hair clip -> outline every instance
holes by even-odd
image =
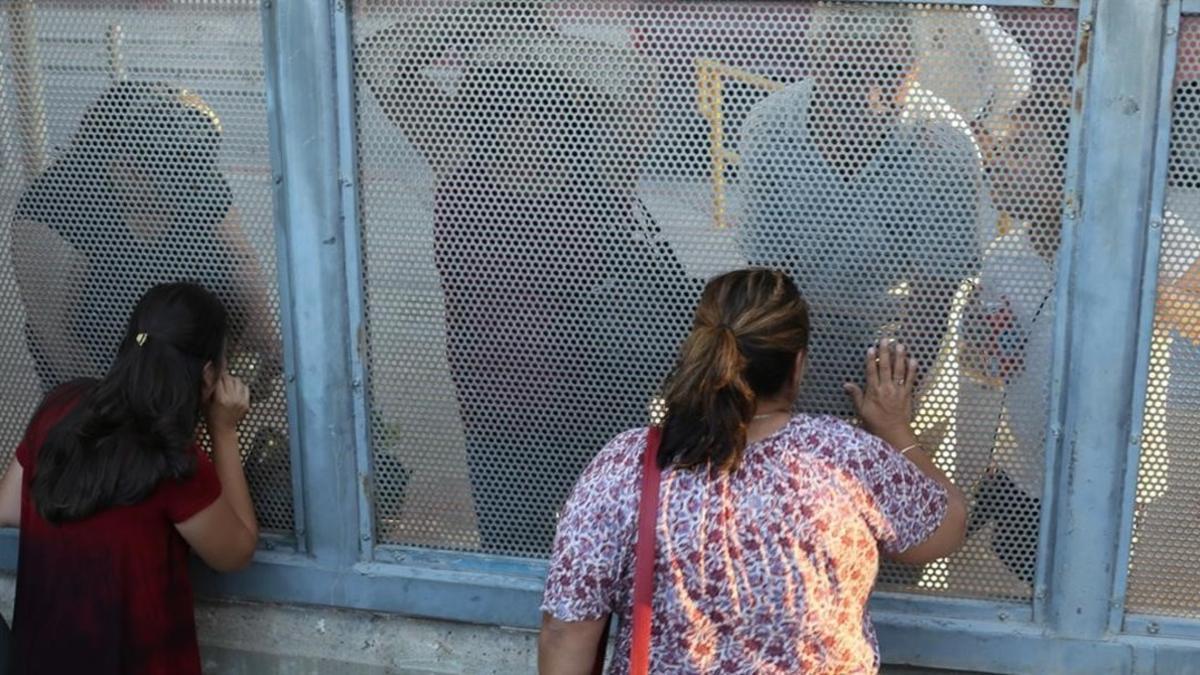
[[[138,333],[135,338],[136,342],[139,347],[144,346],[144,345],[148,338],[148,334],[143,332],[144,333]]]

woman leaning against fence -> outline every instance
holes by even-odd
[[[954,552],[963,542],[966,514],[964,499],[918,443],[909,426],[917,364],[899,343],[882,343],[866,352],[866,387],[846,386],[866,431],[834,418],[792,413],[807,359],[808,310],[791,278],[778,271],[751,269],[718,276],[706,286],[666,391],[667,412],[657,462],[663,468],[657,524],[650,662],[651,672],[804,673],[876,672],[879,665],[877,644],[866,606],[878,570],[879,552],[905,563],[926,563]],[[627,671],[632,563],[646,428],[620,434],[602,450],[580,478],[561,516],[545,591],[539,661],[542,673],[590,673],[608,615],[615,613],[622,618],[613,672]]]
[[[216,296],[194,284],[175,283],[155,286],[140,299],[129,321],[117,356],[102,379],[77,381],[51,390],[35,414],[0,485],[0,526],[20,526],[20,543],[14,619],[14,671],[19,674],[182,675],[201,673],[189,572],[189,546],[216,570],[234,570],[247,564],[257,545],[258,526],[240,461],[236,426],[249,407],[249,390],[224,369],[229,318]],[[214,451],[211,461],[197,443],[198,425],[204,418]]]

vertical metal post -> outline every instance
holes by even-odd
[[[1181,21],[1179,0],[1168,0],[1166,4],[1165,36],[1160,65],[1159,96],[1149,209],[1150,226],[1147,235],[1140,314],[1138,321],[1140,338],[1131,411],[1132,429],[1128,450],[1123,499],[1123,510],[1118,537],[1118,555],[1110,609],[1109,629],[1114,632],[1120,630],[1123,622],[1132,545],[1133,526],[1143,433],[1143,423],[1149,386],[1150,365],[1158,288],[1158,271],[1163,233],[1170,149],[1173,85],[1177,61]]]
[[[1139,319],[1150,200],[1150,178],[1159,105],[1159,68],[1164,38],[1163,3],[1119,0],[1096,3],[1093,16],[1081,15],[1082,29],[1090,33],[1083,63],[1090,69],[1088,106],[1084,112],[1081,223],[1075,232],[1066,307],[1066,381],[1063,425],[1057,479],[1058,498],[1053,505],[1053,544],[1046,610],[1048,625],[1058,635],[1082,639],[1102,638],[1109,628],[1111,591],[1118,573],[1119,544],[1132,423],[1131,416],[1139,341]]]
[[[12,70],[17,100],[23,167],[27,178],[32,179],[40,174],[45,165],[45,145],[46,123],[41,76],[38,62],[35,11],[33,0],[13,0],[8,7],[8,20],[11,45]]]
[[[277,229],[284,240],[280,267],[289,291],[283,311],[289,313],[293,347],[290,379],[294,428],[299,451],[299,501],[303,500],[303,532],[307,551],[320,566],[344,569],[358,561],[358,483],[351,370],[349,353],[352,336],[347,310],[346,265],[343,191],[339,181],[340,159],[339,107],[332,104],[338,96],[333,17],[330,0],[264,0],[264,32],[269,118],[276,127],[271,138],[277,143],[275,172]]]
[[[370,432],[370,408],[367,383],[366,308],[363,270],[362,231],[359,221],[356,120],[352,22],[350,4],[341,0],[335,3],[333,23],[337,80],[337,103],[339,123],[339,184],[342,190],[344,244],[346,257],[347,301],[350,335],[354,338],[348,345],[350,351],[359,485],[359,535],[361,559],[372,560],[375,546],[374,501],[373,495],[375,487]]]
[[[279,315],[283,352],[291,477],[295,546],[296,552],[305,552],[307,548],[307,522],[303,462],[300,445],[299,410],[296,380],[296,365],[295,344],[299,337],[293,326],[292,301],[289,258],[291,249],[289,245],[286,191],[283,184],[283,147],[281,130],[285,113],[276,100],[276,89],[278,60],[275,56],[275,16],[268,1],[260,5],[260,21],[263,37],[264,73],[269,157],[273,180],[273,205],[277,280],[280,310]]]
[[[1083,116],[1091,90],[1089,86],[1091,30],[1095,9],[1095,0],[1083,0],[1076,14],[1075,64],[1070,102],[1070,111],[1059,251],[1057,257],[1053,325],[1052,363],[1047,400],[1050,410],[1045,431],[1044,464],[1046,471],[1041,502],[1043,506],[1039,528],[1033,603],[1033,621],[1041,625],[1045,620],[1054,536],[1054,512],[1059,496],[1057,489],[1060,451],[1064,418],[1063,403],[1066,397],[1066,365],[1068,353],[1068,318],[1066,297],[1070,284],[1076,233],[1080,225],[1079,200],[1083,185],[1081,175],[1084,152],[1082,136]]]

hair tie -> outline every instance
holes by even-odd
[[[144,346],[149,336],[148,333],[143,332],[137,334],[135,338],[137,345],[140,347]]]

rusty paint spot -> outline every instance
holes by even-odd
[[[1076,72],[1077,76],[1081,74],[1088,62],[1090,54],[1090,42],[1092,33],[1088,25],[1085,25],[1082,30],[1082,34],[1080,39],[1078,55],[1076,67]]]
[[[372,475],[368,473],[359,474],[365,501],[374,508],[376,495],[374,488],[374,482],[372,479]]]
[[[1075,93],[1073,106],[1076,113],[1081,113],[1082,111],[1084,96],[1082,90],[1077,90]]]

